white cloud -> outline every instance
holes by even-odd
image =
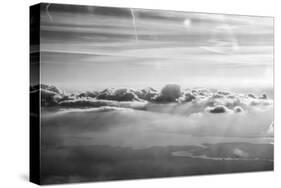
[[[247,113],[251,111],[266,111],[272,109],[273,101],[264,94],[259,97],[253,94],[245,94],[235,93],[228,91],[216,91],[205,88],[189,89],[181,90],[180,86],[175,84],[167,84],[160,92],[152,88],[147,88],[139,90],[125,88],[119,89],[106,89],[101,91],[85,92],[78,94],[66,94],[54,86],[49,86],[45,85],[41,88],[42,102],[42,106],[57,106],[77,108],[87,108],[107,106],[129,108],[164,113],[176,114],[186,116],[196,113],[207,112],[212,114],[223,113],[228,113],[232,115],[239,113]]]
[[[106,115],[107,120],[99,120],[107,123],[121,127],[124,125],[132,125],[136,126],[140,129],[149,129],[158,133],[164,132],[167,134],[173,133],[197,136],[213,136],[236,137],[269,136],[273,136],[273,125],[270,125],[273,118],[273,111],[272,100],[268,99],[253,98],[245,94],[221,91],[216,91],[203,88],[199,89],[189,89],[181,91],[176,85],[164,87],[161,93],[152,88],[147,88],[143,90],[121,89],[106,90],[100,91],[100,93],[119,94],[127,93],[127,91],[134,93],[142,98],[149,94],[154,93],[157,97],[162,95],[172,97],[173,100],[180,99],[173,102],[160,102],[145,100],[135,101],[137,100],[129,101],[105,100],[85,96],[73,95],[54,94],[50,100],[56,102],[54,105],[61,107],[61,113],[76,112],[74,113],[85,112],[114,112],[114,119],[110,119],[110,115]],[[181,100],[182,98],[186,99],[186,95],[194,96],[193,100]],[[179,92],[181,95],[179,98]]]
[[[211,107],[207,106],[209,107],[206,107],[206,111],[210,113],[227,113],[231,111],[225,106],[223,105],[216,105],[218,106]]]

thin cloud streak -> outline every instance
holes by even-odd
[[[91,8],[68,6],[61,8],[53,3],[51,9],[52,19],[49,18],[50,11],[47,6],[42,8],[49,10],[42,12],[41,39],[41,45],[40,49],[42,54],[44,69],[42,77],[48,83],[74,83],[68,75],[75,75],[77,86],[79,81],[85,85],[94,85],[95,81],[106,82],[109,86],[121,82],[117,85],[127,85],[124,81],[131,79],[131,75],[139,75],[134,82],[139,83],[156,82],[150,84],[163,83],[168,77],[171,81],[185,84],[192,83],[193,85],[212,82],[225,82],[224,85],[242,83],[243,86],[254,83],[264,85],[271,83],[273,72],[273,19],[269,17],[259,17],[213,14],[134,9],[126,8],[121,9],[100,7]],[[92,75],[101,75],[97,72],[106,71],[108,73],[102,79]],[[47,77],[51,73],[57,73],[56,79]],[[245,75],[251,68],[251,74]],[[56,64],[61,66],[55,68]],[[152,75],[157,76],[156,80]],[[111,67],[110,71],[107,67]]]

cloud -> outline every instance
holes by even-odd
[[[56,93],[55,92],[43,89],[41,89],[41,104],[44,106],[51,106],[57,104],[58,100],[57,102],[57,99],[60,98],[60,94]]]
[[[77,98],[79,99],[66,100],[59,102],[59,106],[65,107],[80,108],[91,108],[108,107],[112,107],[129,108],[141,110],[144,110],[145,108],[146,102],[132,101],[122,101],[104,100],[100,100],[89,98]]]
[[[271,100],[257,99],[253,99],[251,100],[250,101],[250,105],[255,106],[267,106],[272,105],[272,101]]]
[[[214,113],[223,113],[230,112],[230,111],[226,106],[220,105],[218,105],[214,107],[207,107],[206,110],[207,112]]]
[[[59,89],[54,86],[42,84],[40,86],[42,106],[58,106],[70,108],[97,108],[105,106],[128,108],[150,111],[154,112],[176,114],[186,116],[196,113],[207,112],[211,114],[223,113],[227,113],[230,115],[234,115],[238,113],[247,113],[251,111],[266,111],[272,108],[273,101],[264,94],[257,98],[255,94],[247,94],[235,93],[230,91],[216,90],[204,88],[184,89],[182,91],[180,86],[175,84],[169,84],[165,86],[159,91],[150,87],[143,89],[138,89],[122,88],[118,89],[110,88],[99,91],[88,91],[75,94],[68,94]],[[32,92],[38,92],[37,87],[32,87]]]
[[[258,98],[253,94],[248,94],[248,97],[253,98]]]
[[[190,143],[195,140],[187,136],[211,136],[234,137],[252,137],[269,136],[267,131],[272,120],[272,109],[267,111],[249,111],[246,113],[223,113],[217,114],[195,110],[191,103],[187,103],[179,106],[175,103],[167,104],[156,104],[150,103],[141,105],[145,106],[146,110],[135,110],[130,106],[125,107],[123,103],[129,102],[117,102],[121,105],[117,107],[106,106],[91,108],[71,108],[61,109],[62,113],[51,112],[55,115],[50,116],[43,112],[44,122],[55,123],[61,123],[67,131],[70,125],[77,130],[72,133],[75,135],[85,128],[93,130],[89,135],[95,138],[99,138],[99,144],[126,144],[123,146],[155,145],[163,143],[167,143],[166,139],[170,140],[169,143],[179,143],[186,141],[185,143]],[[99,132],[106,129],[106,132]],[[80,127],[75,126],[79,123]]]
[[[60,106],[69,107],[94,107],[111,106],[117,106],[116,102],[112,101],[106,101],[106,102],[102,100],[89,99],[85,98],[80,98],[82,99],[65,100],[60,102],[59,104]]]
[[[217,91],[217,94],[223,95],[227,96],[231,94],[231,92],[227,91]]]
[[[117,107],[111,106],[100,106],[102,107],[85,108],[65,108],[60,110],[55,114],[50,114],[43,116],[48,118],[53,117],[59,115],[67,114],[72,113],[83,113],[102,112],[119,111],[124,111],[129,112],[127,111],[132,110],[134,109],[124,108]]]
[[[180,99],[179,99],[181,103],[188,102],[190,102],[196,99],[195,95],[191,92],[189,91],[188,91],[184,93]]]
[[[45,90],[56,93],[56,94],[60,94],[63,92],[61,90],[56,87],[52,85],[42,84],[40,84],[40,89]]]
[[[60,134],[65,135],[66,131],[71,141],[77,142],[74,138],[80,135],[85,139],[85,143],[89,143],[88,139],[92,140],[95,144],[131,147],[144,147],[169,144],[170,145],[201,144],[205,141],[203,137],[207,137],[208,142],[211,137],[220,137],[220,141],[231,141],[237,139],[242,142],[250,138],[273,137],[273,106],[269,105],[265,106],[260,104],[255,105],[251,105],[251,101],[270,101],[270,99],[254,99],[249,97],[245,94],[230,92],[221,92],[204,88],[189,89],[181,90],[181,95],[176,102],[162,103],[152,102],[141,99],[141,101],[120,101],[99,99],[86,96],[60,94],[52,95],[57,107],[49,111],[48,107],[42,108],[42,121],[44,125],[59,124],[61,129],[54,129],[55,134]],[[143,97],[150,93],[164,94],[152,88],[147,88],[143,90],[136,90],[130,89],[130,92],[135,92],[136,96],[141,93]],[[187,94],[193,96],[191,100],[179,100]],[[52,139],[42,139],[48,144],[57,143]],[[233,151],[233,155],[242,156],[245,154],[239,151]],[[172,94],[179,89],[172,89]],[[224,97],[216,98],[217,94]],[[111,90],[115,93],[116,89]],[[46,128],[50,126],[42,126]]]
[[[138,97],[134,92],[133,90],[125,88],[121,88],[123,89],[106,89],[100,92],[96,97],[96,99],[112,100],[117,101],[141,101]]]
[[[78,95],[78,97],[82,98],[85,97],[94,98],[98,96],[99,94],[99,92],[97,91],[91,91],[93,92],[89,91],[85,91],[87,92],[83,92]]]
[[[238,106],[237,106],[233,108],[233,111],[237,113],[244,112],[244,109],[242,107]]]
[[[135,93],[139,98],[150,102],[153,101],[154,98],[158,95],[159,95],[159,92],[153,88],[149,87],[145,88],[141,90],[136,90]]]
[[[160,95],[155,98],[154,101],[157,102],[163,103],[176,102],[181,95],[182,95],[180,86],[176,84],[168,84],[162,88]]]
[[[268,99],[267,95],[266,94],[262,94],[259,98],[260,99]]]
[[[51,85],[41,84],[40,84],[37,91],[38,93],[40,88],[41,98],[41,105],[46,106],[52,106],[57,105],[60,100],[69,99],[66,95],[64,95],[62,91],[56,87]]]
[[[236,52],[239,48],[238,42],[235,35],[234,36],[233,30],[234,28],[227,24],[223,25],[220,25],[214,28],[214,29],[211,34],[212,35],[208,45],[209,46],[201,47],[202,48],[211,52],[222,54],[228,54]]]

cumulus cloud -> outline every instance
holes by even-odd
[[[199,88],[195,89],[192,89],[191,91],[194,96],[202,98],[205,97],[209,97],[212,93],[209,89],[205,88]]]
[[[170,84],[166,85],[166,86],[162,88],[161,92],[154,100],[155,102],[166,103],[172,102],[176,102],[178,98],[182,95],[180,86],[176,84]]]
[[[237,113],[244,112],[244,109],[242,107],[238,106],[237,106],[233,108],[233,111]]]
[[[176,96],[176,102],[157,102],[153,101],[152,93],[158,96],[163,93],[151,88],[147,88],[143,90],[137,90],[129,89],[124,91],[134,92],[140,100],[124,101],[97,99],[97,97],[84,96],[79,94],[69,95],[62,93],[58,94],[54,90],[50,91],[46,95],[51,96],[57,107],[50,110],[48,107],[43,108],[42,119],[43,124],[48,125],[54,124],[60,125],[60,129],[54,129],[55,134],[59,133],[63,135],[67,132],[71,141],[77,142],[71,139],[80,136],[85,137],[85,141],[88,145],[90,138],[96,145],[108,145],[130,147],[144,147],[162,145],[192,145],[201,144],[206,142],[233,142],[233,140],[241,142],[264,142],[264,137],[271,142],[273,135],[273,105],[262,105],[261,102],[273,102],[269,99],[251,98],[245,94],[230,92],[222,92],[202,88],[188,89],[180,90],[180,97],[178,97],[178,89],[173,90],[171,96]],[[247,155],[243,148],[237,147],[241,150],[231,150],[231,154],[236,157],[242,157]],[[112,93],[123,95],[124,90],[120,90],[112,89]],[[53,143],[55,139],[43,139],[44,141]],[[255,105],[251,105],[251,101],[261,101]],[[152,101],[143,99],[148,95]],[[218,94],[223,97],[217,97]],[[48,128],[51,126],[42,126]],[[98,90],[98,94],[102,92]]]
[[[180,97],[179,101],[182,103],[186,102],[190,102],[196,99],[196,98],[194,94],[191,93],[193,92],[188,91],[184,92],[185,93],[181,96],[183,97]]]
[[[41,98],[41,105],[44,106],[57,106],[60,101],[67,100],[75,99],[75,95],[74,94],[68,95],[58,88],[52,85],[42,84],[38,85],[31,86],[30,91],[32,95],[36,95],[40,94]]]
[[[56,87],[52,85],[42,84],[40,84],[40,89],[43,90],[53,92],[57,94],[61,94],[63,92],[61,90]]]
[[[153,88],[149,87],[139,90],[136,90],[135,93],[139,98],[150,102],[153,101],[154,98],[159,94],[158,91]]]
[[[207,107],[206,110],[207,112],[214,113],[223,113],[230,112],[230,111],[226,106],[222,105],[216,105],[218,106],[211,107]]]
[[[252,98],[256,98],[257,97],[253,94],[248,94],[248,97]]]
[[[96,97],[98,99],[110,100],[121,101],[140,101],[140,100],[133,90],[125,88],[121,88],[123,89],[106,89],[100,92]]]
[[[83,92],[78,95],[78,97],[82,98],[85,97],[94,98],[98,96],[99,94],[99,92],[97,91],[85,91],[87,92]]]
[[[54,86],[44,85],[40,85],[41,97],[42,106],[59,106],[71,108],[96,108],[104,106],[131,108],[162,113],[178,114],[179,115],[188,116],[194,113],[206,112],[212,114],[226,113],[234,115],[240,113],[247,113],[251,111],[265,111],[272,108],[273,101],[264,94],[259,97],[253,94],[244,94],[221,90],[212,90],[205,88],[198,88],[181,90],[181,86],[174,84],[169,84],[165,86],[159,91],[150,87],[139,90],[127,88],[116,89],[112,88],[106,89],[99,91],[89,91],[76,94],[66,94]],[[35,86],[33,89],[37,91]]]
[[[57,104],[57,99],[61,96],[59,96],[60,94],[55,93],[55,92],[43,89],[41,91],[41,104],[45,106],[49,106]]]
[[[92,118],[85,115],[85,113],[97,116],[102,118],[104,115],[105,119],[100,119],[99,122],[108,122],[108,127],[115,125],[114,127],[127,125],[125,132],[132,125],[144,130],[148,129],[158,134],[162,133],[170,135],[171,133],[184,134],[188,134],[194,136],[217,136],[236,137],[269,136],[273,136],[273,123],[271,126],[273,110],[272,100],[264,97],[262,98],[258,97],[254,98],[248,96],[248,94],[211,90],[203,88],[187,89],[181,90],[181,88],[175,85],[170,85],[163,88],[160,92],[152,88],[147,88],[142,90],[126,89],[110,89],[95,92],[92,97],[90,93],[85,92],[76,94],[67,94],[59,90],[52,87],[47,87],[41,88],[41,94],[46,102],[42,105],[49,106],[57,106],[59,110],[65,110],[64,113],[75,110],[75,113],[68,114],[70,118],[74,114],[85,117],[85,123],[91,122],[98,125],[86,118]],[[163,101],[158,101],[154,99],[160,96],[168,97]],[[105,112],[99,115],[94,113],[99,112]],[[157,141],[153,133],[153,139]],[[112,119],[112,115],[117,116]],[[161,135],[158,139],[162,140]]]
[[[46,106],[52,106],[57,105],[57,103],[61,100],[67,99],[66,98],[61,90],[56,87],[51,85],[41,84],[40,84],[37,91],[38,93],[40,89],[41,97],[41,105]]]
[[[224,95],[228,96],[229,95],[232,93],[228,91],[217,91],[217,94]]]
[[[265,106],[272,105],[272,101],[270,100],[265,100],[261,99],[263,100],[256,99],[254,100],[250,100],[250,105],[255,106]]]
[[[260,99],[268,99],[267,95],[266,94],[262,94],[259,98]]]

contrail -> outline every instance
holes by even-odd
[[[130,8],[131,13],[133,21],[133,23],[135,38],[136,42],[138,42],[138,37],[137,33],[136,22],[134,12],[132,8]]]
[[[46,7],[46,13],[52,23],[53,21],[52,17],[49,12],[49,8],[51,5],[51,3],[49,3]]]

